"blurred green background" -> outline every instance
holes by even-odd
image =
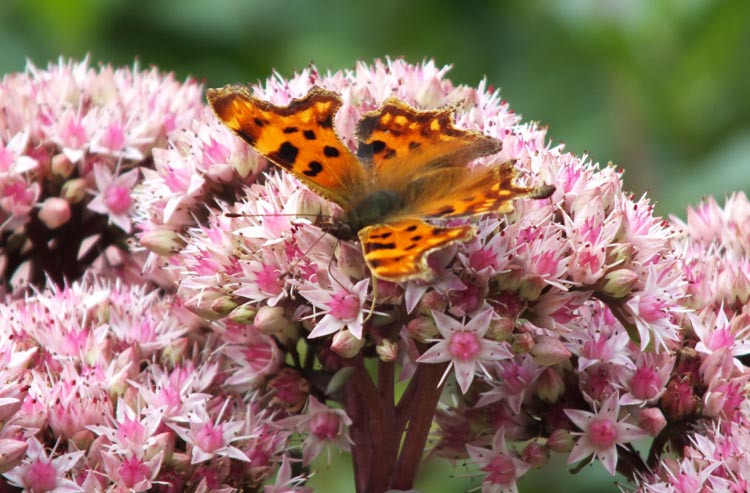
[[[144,65],[154,64],[181,77],[194,76],[210,87],[232,82],[251,82],[267,77],[274,68],[287,75],[313,61],[321,68],[350,68],[357,61],[392,55],[415,61],[433,57],[439,64],[453,64],[452,80],[474,86],[485,76],[523,117],[549,125],[549,136],[577,153],[589,152],[600,163],[612,161],[626,169],[626,186],[638,196],[647,191],[657,203],[657,213],[684,215],[684,208],[707,194],[722,198],[732,190],[750,190],[750,3],[746,0],[524,0],[514,1],[444,0],[382,0],[364,3],[350,0],[172,0],[150,1],[116,0],[3,0],[0,11],[0,73],[22,70],[27,56],[40,66],[62,55],[81,58],[89,52],[93,60],[128,66],[137,56]],[[573,482],[566,482],[564,464],[554,471],[533,475],[521,485],[521,492],[616,491],[613,482],[599,466],[585,469]],[[419,483],[424,492],[459,492],[480,485],[470,471],[459,467],[447,481],[444,463],[428,467]],[[344,460],[328,468],[321,462],[315,481],[321,491],[348,491],[350,473]]]

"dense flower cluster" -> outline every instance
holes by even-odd
[[[655,473],[644,476],[642,490],[655,492],[670,491],[747,491],[750,487],[747,476],[750,469],[750,403],[747,398],[749,340],[750,328],[750,202],[742,192],[728,198],[722,209],[712,197],[688,211],[686,224],[674,218],[675,227],[682,230],[674,249],[684,252],[684,275],[689,282],[685,304],[694,310],[682,320],[685,336],[673,377],[664,398],[664,407],[679,432],[666,435],[672,442],[660,441],[656,445],[674,449],[680,455],[670,460],[654,461]]]
[[[138,238],[116,271],[88,273],[84,281],[38,289],[0,306],[0,471],[11,484],[40,491],[159,488],[163,490],[257,488],[279,471],[268,492],[306,491],[304,470],[320,453],[351,449],[358,490],[410,489],[435,416],[431,454],[474,463],[482,474],[482,492],[516,491],[517,479],[546,463],[550,452],[566,453],[570,464],[594,460],[654,491],[690,491],[691,484],[728,485],[744,476],[744,437],[750,411],[745,396],[750,261],[750,208],[744,195],[733,197],[722,211],[713,201],[689,212],[687,226],[655,218],[649,201],[625,193],[618,169],[600,166],[548,143],[544,129],[521,121],[491,88],[455,86],[444,76],[448,68],[390,60],[325,75],[310,67],[288,80],[275,76],[252,90],[260,97],[281,106],[319,86],[338,92],[344,103],[333,122],[341,139],[354,149],[356,121],[387,98],[396,97],[419,108],[456,107],[456,125],[500,139],[503,150],[470,164],[479,167],[514,160],[523,184],[556,186],[550,199],[517,201],[511,214],[473,219],[479,233],[469,242],[434,253],[429,260],[433,279],[396,284],[372,279],[357,244],[338,241],[323,230],[341,211],[266,162],[195,102],[197,89],[151,73],[88,69],[86,65],[64,64],[5,78],[0,100],[16,78],[30,84],[54,77],[57,92],[70,80],[80,109],[105,97],[131,102],[122,109],[127,129],[139,128],[145,109],[174,110],[147,142],[123,137],[119,151],[105,154],[98,134],[83,132],[76,146],[55,136],[20,145],[15,135],[37,136],[39,125],[58,128],[73,109],[33,123],[26,118],[0,138],[14,174],[29,187],[47,191],[50,180],[28,149],[41,148],[74,164],[75,179],[85,178],[94,195],[87,208]],[[53,231],[43,207],[16,208],[12,197],[1,206],[9,212],[4,243],[40,222]],[[124,100],[124,87],[111,81],[127,76],[133,86],[145,87],[140,78],[169,86]],[[97,130],[106,128],[103,108],[84,112]],[[642,459],[632,442],[652,436],[651,456]],[[138,288],[123,287],[133,279],[153,281]],[[398,402],[393,380],[405,381]]]
[[[139,168],[149,165],[153,147],[164,147],[171,132],[186,125],[202,107],[200,86],[192,81],[180,83],[154,69],[146,70],[108,67],[91,68],[87,62],[61,61],[43,70],[29,63],[26,72],[6,75],[0,83],[0,236],[3,248],[0,254],[0,267],[7,290],[9,279],[14,287],[25,287],[29,282],[38,283],[48,274],[60,283],[63,277],[76,278],[105,251],[99,270],[109,266],[123,267],[125,252],[116,245],[131,230],[132,190],[139,178]]]

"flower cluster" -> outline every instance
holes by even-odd
[[[246,371],[233,355],[263,353],[262,342],[249,327],[223,327],[233,335],[222,339],[205,328],[199,319],[167,297],[140,287],[128,288],[116,283],[81,282],[62,289],[50,289],[0,307],[0,470],[9,484],[32,491],[144,491],[168,487],[165,491],[202,488],[206,491],[261,484],[281,464],[290,433],[272,423],[283,408],[269,403],[270,397],[253,396],[243,382],[226,377]]]
[[[441,375],[458,383],[457,407],[440,409],[440,427],[433,453],[463,459],[491,444],[514,465],[517,475],[488,476],[487,480],[511,488],[528,467],[542,465],[539,457],[522,467],[504,440],[527,441],[534,437],[537,455],[573,447],[571,462],[593,456],[614,474],[619,446],[629,451],[632,440],[657,432],[664,423],[656,403],[665,390],[681,339],[679,320],[684,309],[680,304],[685,288],[678,257],[669,250],[673,230],[653,213],[647,198],[635,200],[623,191],[620,174],[612,165],[603,168],[548,144],[543,129],[523,123],[492,90],[452,85],[432,62],[415,66],[399,61],[389,61],[326,75],[309,68],[287,81],[277,76],[252,89],[258,97],[283,106],[316,85],[341,93],[344,104],[335,117],[336,132],[353,147],[356,121],[393,95],[420,109],[456,105],[456,124],[501,139],[504,148],[498,155],[476,161],[475,167],[513,160],[527,183],[556,185],[557,190],[550,200],[521,200],[512,215],[480,218],[476,240],[436,253],[429,260],[435,276],[430,282],[412,281],[399,285],[378,280],[376,291],[356,245],[341,244],[321,230],[320,218],[336,217],[337,210],[284,173],[268,172],[251,184],[237,200],[226,194],[218,195],[217,213],[180,232],[185,246],[167,260],[188,308],[208,318],[238,320],[252,315],[259,330],[276,338],[297,362],[297,341],[302,337],[332,379],[356,357],[375,353],[383,363],[399,361],[404,379],[426,365],[439,365]],[[217,141],[192,134],[192,144],[176,145],[171,158],[194,170],[209,162],[219,174],[224,165],[206,158]],[[138,226],[145,231],[157,229],[175,208],[162,201],[141,217],[160,218]],[[141,194],[154,197],[172,181],[166,169],[143,184]],[[224,137],[222,148],[237,149],[230,137]],[[250,160],[243,150],[233,162]],[[306,375],[313,366],[296,367]]]
[[[6,289],[42,283],[46,274],[60,284],[63,278],[75,279],[104,252],[99,270],[113,266],[126,270],[128,264],[127,253],[116,246],[131,230],[132,191],[140,175],[140,167],[149,165],[153,148],[167,145],[167,138],[175,129],[185,127],[201,109],[201,87],[193,81],[181,83],[153,68],[145,71],[138,68],[90,67],[88,62],[61,61],[43,70],[29,63],[26,72],[5,76],[0,84],[0,234],[4,248],[0,257]]]
[[[358,491],[410,490],[431,431],[431,455],[473,463],[482,474],[482,491],[515,491],[518,478],[546,463],[551,452],[567,454],[569,464],[597,461],[610,473],[620,472],[647,491],[691,490],[692,484],[742,488],[749,407],[745,398],[750,262],[750,207],[743,194],[731,198],[723,210],[711,201],[689,212],[687,225],[655,218],[647,197],[636,199],[623,190],[620,172],[548,143],[545,129],[523,122],[491,88],[455,86],[445,76],[448,67],[388,60],[324,75],[311,66],[287,80],[277,75],[252,89],[259,98],[284,106],[316,85],[340,93],[343,104],[333,121],[340,138],[354,150],[356,122],[391,96],[419,108],[455,107],[455,125],[500,139],[503,150],[469,165],[489,166],[512,160],[524,185],[555,185],[550,198],[518,200],[510,213],[473,218],[478,234],[470,241],[430,255],[431,280],[393,283],[371,278],[358,244],[338,241],[326,232],[342,211],[260,157],[196,102],[197,85],[176,83],[157,74],[65,64],[6,78],[0,90],[0,103],[11,88],[30,87],[24,99],[33,112],[0,114],[1,142],[9,164],[2,173],[26,184],[0,204],[7,213],[2,246],[24,234],[34,246],[40,223],[53,232],[43,205],[36,214],[33,204],[83,179],[93,199],[76,203],[136,239],[116,270],[94,269],[75,256],[60,278],[49,272],[52,285],[6,301],[0,308],[0,469],[10,484],[38,491],[124,489],[227,490],[265,485],[266,491],[303,491],[309,463],[327,450],[352,450]],[[122,138],[98,119],[120,105]],[[633,442],[653,436],[649,459],[642,459]],[[5,281],[18,271],[20,256],[7,255]],[[86,238],[82,222],[65,221],[71,233]],[[54,112],[44,90],[63,92]],[[76,273],[87,273],[83,281],[62,284]],[[55,179],[64,161],[71,170]],[[134,278],[142,287],[124,287]]]
[[[689,280],[685,302],[693,311],[681,321],[685,336],[674,373],[662,400],[664,408],[677,430],[656,443],[660,447],[672,447],[680,455],[652,464],[656,470],[643,478],[642,491],[747,491],[750,444],[750,403],[747,398],[747,386],[750,375],[746,366],[750,352],[750,203],[742,192],[728,198],[722,209],[712,197],[688,211],[686,224],[676,218],[672,220],[681,233],[675,241],[675,249],[684,253],[684,277]]]

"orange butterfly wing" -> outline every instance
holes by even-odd
[[[358,124],[356,133],[359,144],[357,154],[362,161],[371,165],[371,170],[376,188],[397,190],[423,175],[439,172],[458,167],[462,168],[473,159],[498,152],[502,146],[500,141],[480,133],[456,128],[453,124],[453,107],[447,107],[436,110],[418,110],[396,99],[389,99],[378,109],[364,115]]]
[[[466,225],[455,227],[440,227],[432,225],[417,218],[391,221],[385,224],[380,224],[364,227],[358,233],[366,262],[371,272],[377,277],[394,282],[399,282],[411,279],[428,279],[432,273],[427,264],[429,254],[453,243],[467,241],[474,236],[474,226]]]
[[[315,87],[303,98],[294,100],[289,105],[280,107],[254,97],[246,86],[230,85],[220,89],[208,89],[207,96],[209,103],[219,118],[257,151],[276,165],[293,174],[314,191],[346,208],[352,200],[363,193],[365,185],[365,171],[356,157],[338,138],[333,125],[334,117],[342,102],[336,93]]]

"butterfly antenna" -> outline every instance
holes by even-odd
[[[334,280],[342,289],[346,290],[347,288],[334,276],[331,268],[334,255],[336,248],[340,245],[341,240],[337,238],[330,256],[327,266],[327,272],[330,278]]]
[[[363,323],[367,323],[372,317],[375,311],[375,308],[377,296],[377,278],[373,275],[371,275],[372,287],[372,299],[369,313],[363,321]]]
[[[294,269],[303,259],[307,258],[308,255],[313,249],[328,233],[323,231],[321,235],[302,253],[302,255],[289,265],[289,266],[284,272],[280,274],[280,277],[284,277],[290,274],[293,268]]]

